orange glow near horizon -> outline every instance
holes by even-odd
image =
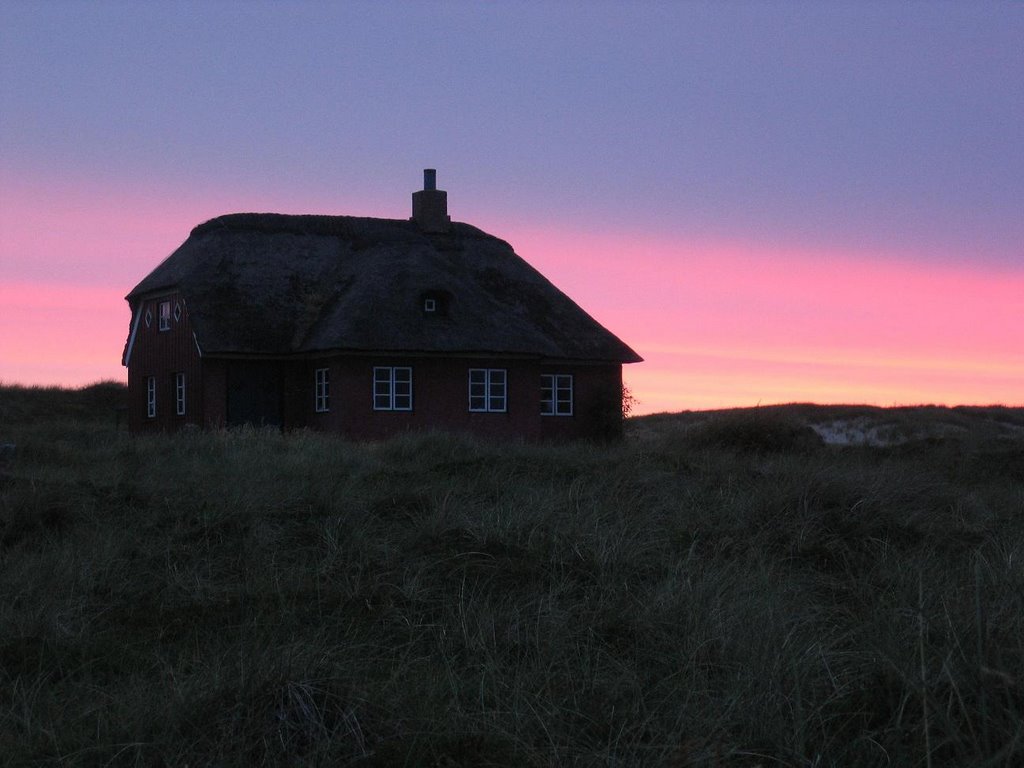
[[[103,380],[127,381],[126,370],[120,364],[120,358],[127,335],[129,320],[122,289],[102,286],[25,283],[5,283],[0,286],[0,304],[3,308],[3,332],[0,336],[0,383],[46,386],[53,385],[77,387]]]
[[[978,263],[967,267],[949,260],[936,265],[903,253],[866,254],[715,241],[673,241],[614,231],[535,230],[503,221],[479,223],[484,229],[509,241],[518,253],[646,359],[625,368],[625,378],[643,413],[792,402],[891,404],[1024,404],[1024,271]],[[255,206],[243,202],[231,210],[214,201],[168,206],[143,196],[128,205],[67,189],[44,200],[23,193],[4,196],[0,298],[0,382],[21,384],[78,386],[104,379],[126,380],[119,360],[130,324],[124,294],[178,246],[202,219]]]
[[[550,231],[518,234],[516,250],[640,353],[646,362],[625,368],[625,381],[639,401],[636,413],[745,406],[791,402],[895,404],[1024,404],[1024,272],[979,265],[928,264],[899,254],[882,256],[764,247],[731,243],[672,243],[626,236],[565,236]]]

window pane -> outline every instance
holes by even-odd
[[[471,411],[486,411],[486,386],[487,372],[483,369],[469,369],[469,398],[470,402],[469,407]]]
[[[469,369],[469,411],[486,411],[486,371],[483,369]]]
[[[329,408],[329,369],[315,369],[315,409],[319,412],[326,412]]]
[[[572,389],[572,375],[566,374],[543,374],[541,378],[541,415],[571,416],[573,396]]]
[[[375,410],[412,410],[412,367],[374,367],[373,401]]]
[[[553,384],[553,376],[545,374],[541,376],[541,415],[553,415],[554,407]]]
[[[572,415],[572,377],[568,375],[561,375],[556,377],[557,400],[556,411],[558,415]]]
[[[489,410],[503,413],[506,409],[506,371],[503,369],[495,369],[490,371],[489,402]]]
[[[177,415],[185,415],[185,373],[177,373],[175,376],[176,412]]]

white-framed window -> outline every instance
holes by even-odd
[[[156,416],[156,376],[150,376],[146,378],[147,406],[147,418],[153,418]]]
[[[176,414],[183,417],[186,413],[186,393],[185,374],[181,372],[174,374],[175,395],[176,407]]]
[[[550,416],[571,416],[573,412],[573,376],[568,374],[541,374],[541,415]]]
[[[392,411],[412,411],[412,367],[374,367],[373,372],[373,410]]]
[[[428,313],[432,313],[436,312],[437,308],[436,300],[433,298],[425,298],[424,301],[424,312]]]
[[[474,412],[506,412],[507,406],[507,369],[491,369],[475,368],[469,370],[469,411]]]
[[[171,305],[170,301],[161,301],[159,304],[159,331],[165,331],[170,330],[171,324]]]
[[[329,398],[330,394],[329,390],[330,384],[330,368],[319,368],[315,370],[315,408],[316,412],[325,412],[329,411]]]

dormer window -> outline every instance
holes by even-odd
[[[425,316],[446,317],[449,315],[449,311],[452,296],[449,292],[441,289],[431,289],[421,293],[419,298],[421,310]]]
[[[171,324],[171,306],[170,301],[163,301],[159,303],[159,331],[165,331],[170,330]]]

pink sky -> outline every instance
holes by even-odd
[[[640,412],[793,402],[908,404],[1024,403],[1024,270],[927,263],[902,254],[834,253],[719,242],[659,242],[628,235],[591,237],[577,233],[538,233],[519,238],[517,247],[557,284],[577,284],[571,294],[600,320],[634,345],[647,362],[626,368],[626,380],[640,399]]]
[[[518,252],[645,358],[645,363],[626,367],[626,381],[639,401],[638,413],[803,401],[880,404],[1023,404],[1024,384],[1024,270],[927,262],[902,254],[838,253],[711,241],[661,240],[632,233],[534,229],[498,220],[480,225],[511,242]],[[0,249],[9,260],[0,292],[3,315],[0,342],[0,379],[6,383],[81,385],[101,379],[125,379],[119,359],[130,319],[123,295],[185,239],[194,223],[231,210],[223,200],[191,201],[177,209],[169,200],[152,200],[139,193],[119,199],[114,192],[53,187],[35,192],[3,186]],[[403,190],[383,216],[401,217],[408,193]],[[311,201],[293,201],[298,210],[326,212]]]

